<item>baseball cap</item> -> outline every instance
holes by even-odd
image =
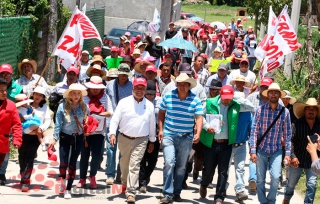
[[[172,23],[171,21],[169,24],[170,27],[170,25],[174,25],[173,21]]]
[[[86,54],[89,55],[89,52],[87,50],[83,50],[82,53],[82,54]]]
[[[76,73],[74,74],[79,74],[79,69],[76,67],[72,66],[67,69],[67,73],[72,72]]]
[[[139,77],[140,78],[135,78],[133,82],[133,86],[135,86],[142,85],[146,87],[147,86],[147,82],[145,78]]]
[[[0,73],[3,72],[10,72],[8,73],[12,74],[13,70],[11,65],[9,64],[2,64],[0,67]]]
[[[146,68],[145,72],[151,71],[157,73],[157,68],[153,65],[148,65]]]
[[[224,70],[228,70],[228,66],[227,63],[220,63],[218,69],[219,71],[219,69]]]
[[[132,34],[128,31],[127,32],[126,31],[124,35],[129,36]]]
[[[213,40],[217,41],[218,39],[217,35],[213,35],[212,37],[212,41]]]
[[[155,39],[161,39],[161,37],[160,36],[156,36]]]
[[[241,58],[240,65],[243,61],[244,62],[250,63],[249,62],[247,58],[243,58],[242,60]]]
[[[156,93],[156,86],[155,81],[151,80],[148,80],[147,83],[146,94],[150,94],[155,95]]]
[[[163,56],[166,58],[171,58],[173,56],[169,53],[168,53]]]
[[[221,89],[222,85],[221,81],[220,81],[216,79],[212,79],[212,80],[210,84],[211,85],[206,85],[206,87],[208,87],[212,89]]]
[[[93,50],[94,54],[96,52],[101,52],[101,48],[97,46],[96,47],[95,46]]]
[[[188,63],[184,63],[180,64],[179,68],[179,72],[182,73],[191,74],[192,73],[192,69],[190,64]]]
[[[234,95],[234,91],[232,87],[233,86],[225,85],[221,87],[220,93],[221,99],[233,99]]]
[[[230,36],[235,36],[235,32],[230,32]]]
[[[137,35],[136,38],[137,39],[141,39],[141,35]]]
[[[241,58],[242,58],[242,53],[238,51],[237,50],[234,54],[235,58],[239,58],[237,59]],[[242,59],[240,59],[240,60],[241,60]]]
[[[206,54],[205,53],[201,53],[200,56],[206,59],[208,58]]]
[[[203,35],[202,37],[203,39],[207,39],[209,37],[207,35]]]
[[[222,32],[221,34],[220,32],[218,35],[219,38],[219,36],[223,36]]]
[[[238,48],[243,48],[245,46],[240,42],[238,42],[237,47]]]
[[[228,32],[224,32],[224,35],[229,35],[229,33]]]
[[[273,80],[271,78],[265,77],[261,80],[260,85],[261,86],[268,86],[269,87],[273,82]]]
[[[118,52],[119,50],[117,46],[112,46],[110,50],[112,52]]]
[[[254,31],[252,29],[248,29],[248,33],[252,33]]]

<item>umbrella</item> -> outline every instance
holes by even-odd
[[[213,27],[216,25],[217,27],[217,29],[221,29],[222,30],[226,29],[226,27],[224,23],[217,21],[210,23],[210,26]]]
[[[174,25],[182,27],[188,28],[194,25],[194,22],[189,20],[179,20],[175,22],[174,21]]]
[[[203,19],[199,17],[195,16],[190,18],[187,20],[195,21],[193,22],[198,22],[203,21]]]
[[[196,48],[192,42],[185,40],[181,38],[172,38],[167,40],[166,40],[158,44],[158,46],[160,46],[172,48],[172,47],[182,49],[190,50],[194,52],[199,52]]]

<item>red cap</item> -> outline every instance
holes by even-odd
[[[248,29],[248,33],[252,33],[254,31],[251,29],[252,28]]]
[[[2,64],[0,67],[0,73],[3,72],[8,72],[12,74],[13,70],[11,65],[9,64]]]
[[[231,36],[235,36],[235,32],[231,32],[230,35]]]
[[[135,86],[142,85],[146,87],[147,86],[147,82],[146,79],[145,79],[141,77],[137,78],[135,78],[133,82],[133,86]]]
[[[110,50],[112,52],[118,52],[119,50],[117,46],[112,46]]]
[[[237,47],[238,48],[243,48],[245,46],[240,42],[238,42]]]
[[[224,32],[224,35],[229,35],[229,33],[228,32]]]
[[[142,58],[138,58],[136,59],[135,60],[134,65],[135,65],[143,61],[143,59]]]
[[[141,35],[137,35],[136,38],[137,39],[141,39]]]
[[[217,41],[218,39],[216,35],[215,34],[212,38],[212,40]]]
[[[248,59],[246,58],[242,58],[244,59],[241,59],[240,63],[245,62],[249,63]]]
[[[170,53],[168,53],[164,55],[165,58],[169,58],[170,57],[171,58],[172,57]]]
[[[173,21],[172,23],[171,21],[169,24],[170,27],[170,25],[174,25]]]
[[[273,82],[274,81],[270,78],[265,77],[265,78],[262,79],[260,83],[260,86],[268,86],[269,87]]]
[[[72,66],[67,69],[67,73],[72,72],[76,73],[78,76],[79,72],[79,69],[76,67]]]
[[[95,48],[94,46],[93,53],[97,52],[101,52],[101,47],[96,46]]]
[[[225,85],[221,87],[220,93],[221,99],[233,99],[234,95],[234,91],[232,87],[233,86]]]
[[[203,39],[207,39],[209,37],[207,35],[203,35],[202,37]]]
[[[156,73],[157,72],[157,68],[153,65],[148,65],[146,68],[145,72],[152,71]]]
[[[218,36],[223,36],[223,34],[221,33],[219,33]]]
[[[201,56],[206,59],[207,59],[207,55],[205,53],[201,53],[200,56]]]

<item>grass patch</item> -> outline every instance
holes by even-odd
[[[306,191],[306,176],[304,172],[303,172],[295,189],[299,194],[302,198],[304,198]],[[314,200],[314,204],[320,204],[320,194],[319,190],[320,186],[320,177],[318,177],[317,184],[317,188]]]
[[[215,21],[226,22],[227,26],[231,21],[231,18],[235,18],[236,20],[239,18],[236,14],[238,8],[241,8],[239,7],[235,7],[225,6],[227,5],[220,6],[204,4],[197,5],[195,4],[183,4],[182,7],[182,12],[185,12],[192,13],[199,17],[204,19],[205,22],[213,22]],[[243,23],[245,29],[249,27],[250,26],[254,27],[254,20],[249,17],[247,17],[247,21]],[[239,17],[243,20],[245,18],[243,17]]]

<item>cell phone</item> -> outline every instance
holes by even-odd
[[[312,143],[317,143],[318,141],[318,136],[316,135],[313,135],[309,136],[309,137]]]

